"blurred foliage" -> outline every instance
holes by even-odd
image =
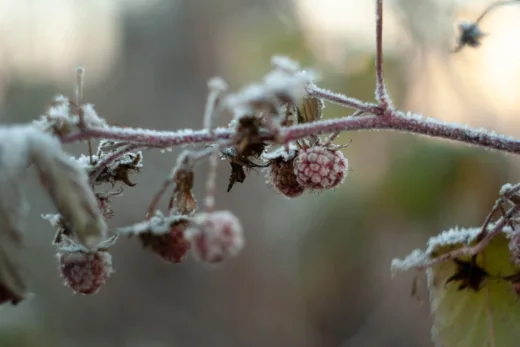
[[[25,325],[21,326],[5,325],[0,328],[0,346],[5,347],[50,347],[54,345],[48,340],[43,332],[33,327]]]

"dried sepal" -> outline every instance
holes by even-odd
[[[313,96],[308,95],[303,97],[301,105],[298,109],[297,115],[297,119],[299,124],[307,123],[311,123],[319,120],[323,118],[323,114],[324,104],[323,100],[322,100]]]
[[[263,168],[268,166],[268,163],[264,163],[260,164],[256,163],[251,159],[255,158],[259,158],[261,153],[259,155],[255,155],[251,157],[247,157],[243,155],[238,154],[233,148],[226,148],[221,151],[222,158],[229,160],[231,168],[231,172],[229,178],[229,182],[227,192],[231,190],[235,183],[243,183],[246,177],[248,172],[253,168]],[[264,150],[262,148],[262,153]]]
[[[139,169],[143,167],[143,163],[142,152],[134,153],[126,153],[113,161],[103,169],[95,180],[95,184],[110,183],[114,186],[117,182],[121,182],[126,185],[132,187],[136,185],[130,179],[131,174],[139,171]],[[100,160],[102,160],[103,156],[99,156]]]

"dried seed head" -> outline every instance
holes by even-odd
[[[58,254],[60,265],[61,276],[65,279],[65,285],[71,288],[74,292],[84,294],[95,294],[111,275],[113,271],[110,252],[100,250],[93,252],[88,252],[81,250],[63,250]]]
[[[143,246],[151,250],[167,263],[179,263],[184,259],[190,248],[190,244],[185,237],[185,231],[189,223],[187,219],[180,219],[172,225],[167,233],[158,233],[148,232],[139,234],[139,238]]]
[[[279,193],[288,198],[294,198],[302,195],[305,189],[298,181],[296,176],[294,172],[294,157],[286,161],[285,159],[280,157],[272,160],[271,165],[269,171],[269,184],[273,186]]]
[[[218,211],[210,213],[201,213],[195,216],[193,222],[188,230],[186,234],[192,245],[194,254],[197,259],[203,262],[214,264],[219,263],[230,257],[237,255],[242,250],[244,243],[243,229],[241,223],[235,215],[228,211]]]
[[[297,178],[298,183],[306,188],[313,189],[329,189],[334,188],[341,184],[346,176],[348,171],[348,162],[341,151],[331,149],[321,146],[315,146],[300,151],[296,157],[294,163],[294,172]]]

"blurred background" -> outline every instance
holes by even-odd
[[[412,249],[424,246],[428,237],[453,226],[475,226],[481,224],[504,182],[518,182],[520,162],[514,157],[442,141],[389,132],[358,132],[342,134],[339,143],[353,142],[344,150],[352,169],[344,185],[334,191],[306,195],[294,201],[287,200],[265,185],[264,173],[253,173],[226,194],[229,166],[223,161],[219,169],[218,208],[234,210],[245,226],[247,245],[242,254],[216,269],[209,269],[190,258],[180,265],[166,265],[134,240],[121,240],[112,251],[116,273],[96,296],[78,296],[62,285],[51,241],[55,232],[39,215],[55,211],[38,185],[34,172],[30,172],[31,213],[26,234],[26,261],[35,297],[17,306],[0,308],[0,347],[65,347],[274,346],[287,347],[344,346],[431,346],[428,296],[422,276],[418,293],[424,302],[411,297],[413,273],[390,277],[390,259],[407,255]],[[44,113],[56,93],[72,97],[77,64],[86,67],[86,101],[94,103],[99,114],[112,123],[157,129],[201,128],[208,78],[222,76],[234,90],[263,76],[269,69],[272,54],[289,56],[322,72],[321,86],[371,102],[374,95],[374,1],[362,0],[48,0],[0,0],[0,116],[3,123],[29,122]],[[491,1],[423,0],[385,0],[385,74],[390,92],[398,108],[520,136],[518,110],[520,71],[520,46],[516,43],[520,24],[520,5],[497,10],[482,23],[482,30],[490,34],[479,49],[466,48],[456,55],[450,55],[457,36],[456,23],[463,19],[475,19]],[[110,223],[115,227],[142,221],[149,201],[175,161],[178,152],[146,151],[143,171],[132,178],[138,186],[125,189],[125,197],[114,200],[115,217]],[[200,202],[204,194],[205,166],[198,169],[196,193]],[[351,111],[330,105],[324,115],[332,119]],[[66,147],[72,154],[86,153],[86,145]]]

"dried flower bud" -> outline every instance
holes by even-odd
[[[221,262],[228,258],[236,255],[241,251],[244,246],[243,228],[237,217],[229,211],[218,211],[210,213],[201,213],[196,215],[186,234],[188,239],[192,245],[194,254],[197,259],[204,262],[213,264]]]
[[[301,150],[295,158],[294,167],[294,172],[297,178],[299,184],[306,188],[315,189],[329,189],[334,188],[341,184],[346,176],[348,171],[348,162],[341,151],[331,149],[321,146],[316,146]]]
[[[179,218],[178,221],[174,222],[166,233],[161,233],[147,232],[139,234],[139,238],[143,246],[151,250],[167,263],[179,263],[185,258],[190,248],[190,244],[185,237],[185,231],[189,223],[189,220],[184,218]]]
[[[465,22],[461,22],[458,26],[459,32],[460,30],[460,35],[458,39],[458,45],[455,51],[459,51],[461,49],[465,46],[476,47],[480,47],[482,38],[487,35],[481,31],[477,23]]]
[[[100,250],[93,252],[89,252],[81,250],[61,250],[58,255],[60,264],[61,275],[65,280],[65,285],[71,288],[74,292],[84,294],[94,294],[98,292],[101,287],[111,275],[113,271],[110,252]]]
[[[171,213],[175,213],[183,215],[188,215],[192,214],[195,210],[197,206],[195,198],[192,191],[194,183],[194,173],[191,169],[180,167],[175,173],[174,179],[175,185],[174,191],[170,200],[169,208],[168,208]]]

